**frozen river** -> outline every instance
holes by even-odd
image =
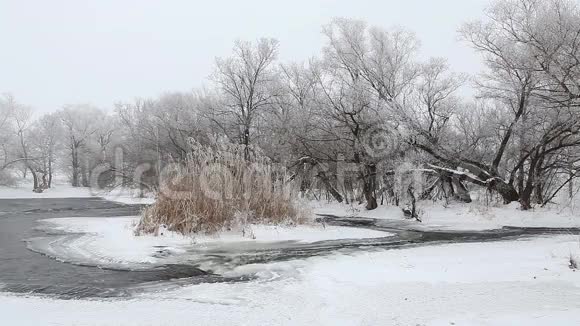
[[[252,275],[230,279],[198,268],[200,261],[210,262],[214,265],[233,266],[291,260],[336,253],[349,253],[355,251],[372,251],[455,242],[482,242],[548,233],[578,233],[578,230],[565,229],[531,229],[511,228],[487,231],[443,231],[431,230],[413,231],[406,229],[409,224],[404,221],[393,221],[325,216],[321,217],[327,224],[366,228],[389,232],[395,236],[369,239],[324,241],[308,244],[282,244],[241,248],[237,250],[225,250],[205,251],[202,256],[191,253],[191,257],[197,257],[177,264],[156,266],[146,269],[133,270],[129,267],[112,269],[89,264],[72,264],[65,259],[57,260],[41,254],[43,245],[57,243],[64,237],[75,235],[61,233],[38,227],[38,220],[50,218],[75,217],[110,217],[138,215],[142,207],[138,205],[124,205],[97,198],[65,198],[61,199],[0,199],[0,291],[52,295],[61,298],[106,297],[128,297],[136,292],[162,285],[247,281],[252,279]]]

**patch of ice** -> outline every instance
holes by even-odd
[[[195,236],[185,236],[172,232],[166,232],[161,236],[147,235],[135,236],[134,229],[139,217],[119,217],[117,218],[61,218],[42,220],[41,227],[71,234],[60,236],[55,239],[37,238],[29,240],[29,248],[63,261],[117,268],[124,267],[134,269],[142,268],[142,264],[160,264],[174,262],[189,249],[196,250],[234,248],[241,245],[254,244],[257,248],[260,244],[283,243],[291,242],[303,244],[329,240],[390,237],[392,234],[385,232],[347,227],[312,225],[301,225],[290,227],[259,225],[251,225],[243,232],[227,232],[214,236],[199,235]],[[170,255],[159,255],[160,250]]]

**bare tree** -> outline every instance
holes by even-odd
[[[87,161],[83,162],[81,158],[83,154],[82,152],[90,138],[97,130],[97,125],[93,122],[103,113],[97,109],[88,105],[69,105],[58,112],[64,127],[67,140],[67,146],[70,152],[71,172],[72,177],[71,182],[74,187],[88,186],[88,172],[86,168]]]
[[[20,153],[19,157],[22,161],[25,167],[25,169],[29,171],[33,178],[33,191],[37,192],[41,192],[45,189],[46,185],[40,183],[39,174],[44,172],[37,164],[38,157],[31,156],[32,147],[29,140],[36,135],[31,134],[31,129],[33,122],[31,108],[19,104],[15,102],[14,98],[10,97],[8,100],[8,105],[12,107],[13,110],[15,129],[20,147]]]
[[[580,16],[576,5],[565,1],[549,1],[507,0],[497,2],[487,11],[488,19],[467,24],[460,30],[464,38],[483,55],[487,69],[477,80],[479,95],[491,109],[488,114],[477,116],[485,124],[484,128],[470,129],[465,123],[471,119],[463,118],[456,123],[456,130],[477,134],[472,137],[476,142],[457,147],[451,142],[435,142],[428,137],[420,137],[415,140],[415,145],[449,167],[454,175],[502,194],[505,202],[520,201],[524,209],[530,208],[533,196],[538,203],[544,203],[548,189],[561,189],[553,183],[563,167],[558,163],[569,150],[578,146],[578,113],[572,108],[577,106],[574,77],[577,73],[576,50],[578,46],[578,37],[574,37],[572,31],[578,31]],[[565,57],[568,64],[561,64]]]
[[[249,146],[257,135],[256,129],[263,111],[271,107],[278,93],[275,87],[276,85],[277,73],[274,66],[278,51],[278,40],[263,38],[254,43],[238,41],[235,43],[233,56],[226,58],[216,58],[216,70],[212,77],[220,93],[220,101],[213,110],[211,117],[214,123],[226,133],[235,135],[239,142],[245,146],[248,156]]]
[[[325,47],[323,60],[313,67],[315,86],[317,119],[313,121],[317,128],[309,140],[318,142],[323,141],[328,144],[314,155],[320,160],[351,163],[359,166],[357,180],[361,182],[363,195],[368,209],[374,209],[378,206],[377,199],[377,178],[381,173],[377,166],[398,149],[384,145],[396,143],[398,121],[394,112],[399,108],[394,106],[395,100],[402,100],[418,75],[418,70],[413,57],[418,43],[413,34],[400,29],[389,31],[376,28],[370,28],[360,21],[344,19],[337,19],[323,29],[327,42]],[[331,142],[335,146],[327,146]]]
[[[56,156],[63,141],[63,133],[61,120],[57,114],[53,113],[49,113],[39,118],[33,126],[33,130],[32,133],[34,136],[32,143],[42,162],[43,179],[43,183],[47,188],[51,188],[52,186],[55,169]]]
[[[11,102],[12,96],[8,94],[4,94],[0,99],[0,142],[2,146],[2,171],[10,165],[12,159],[9,146],[12,140],[13,136],[13,128],[14,108]]]

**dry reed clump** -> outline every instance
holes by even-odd
[[[289,225],[301,223],[305,220],[306,212],[297,203],[297,193],[292,185],[285,182],[286,176],[285,171],[277,170],[269,160],[258,152],[238,145],[224,144],[213,146],[204,146],[197,143],[192,143],[193,150],[184,165],[169,171],[162,182],[160,194],[155,204],[145,210],[137,228],[137,233],[156,233],[160,225],[165,225],[169,230],[185,234],[200,233],[211,234],[226,230],[241,228],[249,224],[285,224]]]

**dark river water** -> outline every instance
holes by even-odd
[[[0,199],[0,291],[45,294],[55,294],[61,297],[94,297],[125,296],[129,295],[128,289],[136,285],[149,282],[196,276],[212,278],[202,271],[190,266],[171,266],[156,268],[149,271],[127,271],[102,269],[97,267],[75,265],[61,262],[28,250],[24,240],[28,238],[47,235],[35,229],[36,223],[39,219],[66,217],[108,217],[138,215],[142,207],[137,205],[123,205],[96,198],[68,198],[64,199]]]
[[[340,252],[351,252],[365,250],[383,250],[455,242],[481,242],[557,233],[576,234],[580,233],[578,229],[518,228],[505,228],[500,230],[467,232],[425,231],[408,230],[412,222],[367,219],[361,218],[339,218],[332,216],[321,216],[319,220],[327,224],[366,228],[391,232],[396,236],[372,239],[326,241],[309,244],[296,244],[239,250],[205,252],[203,256],[179,265],[156,266],[150,269],[137,271],[104,269],[94,266],[82,266],[58,261],[27,249],[25,239],[53,236],[35,228],[38,220],[50,218],[75,217],[110,217],[138,215],[143,206],[118,204],[98,198],[67,198],[63,199],[0,199],[0,291],[47,295],[63,298],[76,298],[129,297],[137,292],[157,286],[191,284],[207,282],[235,282],[252,280],[252,275],[233,279],[221,277],[210,270],[203,270],[198,267],[202,262],[211,261],[214,265],[237,266],[252,263],[261,263],[304,258]]]

